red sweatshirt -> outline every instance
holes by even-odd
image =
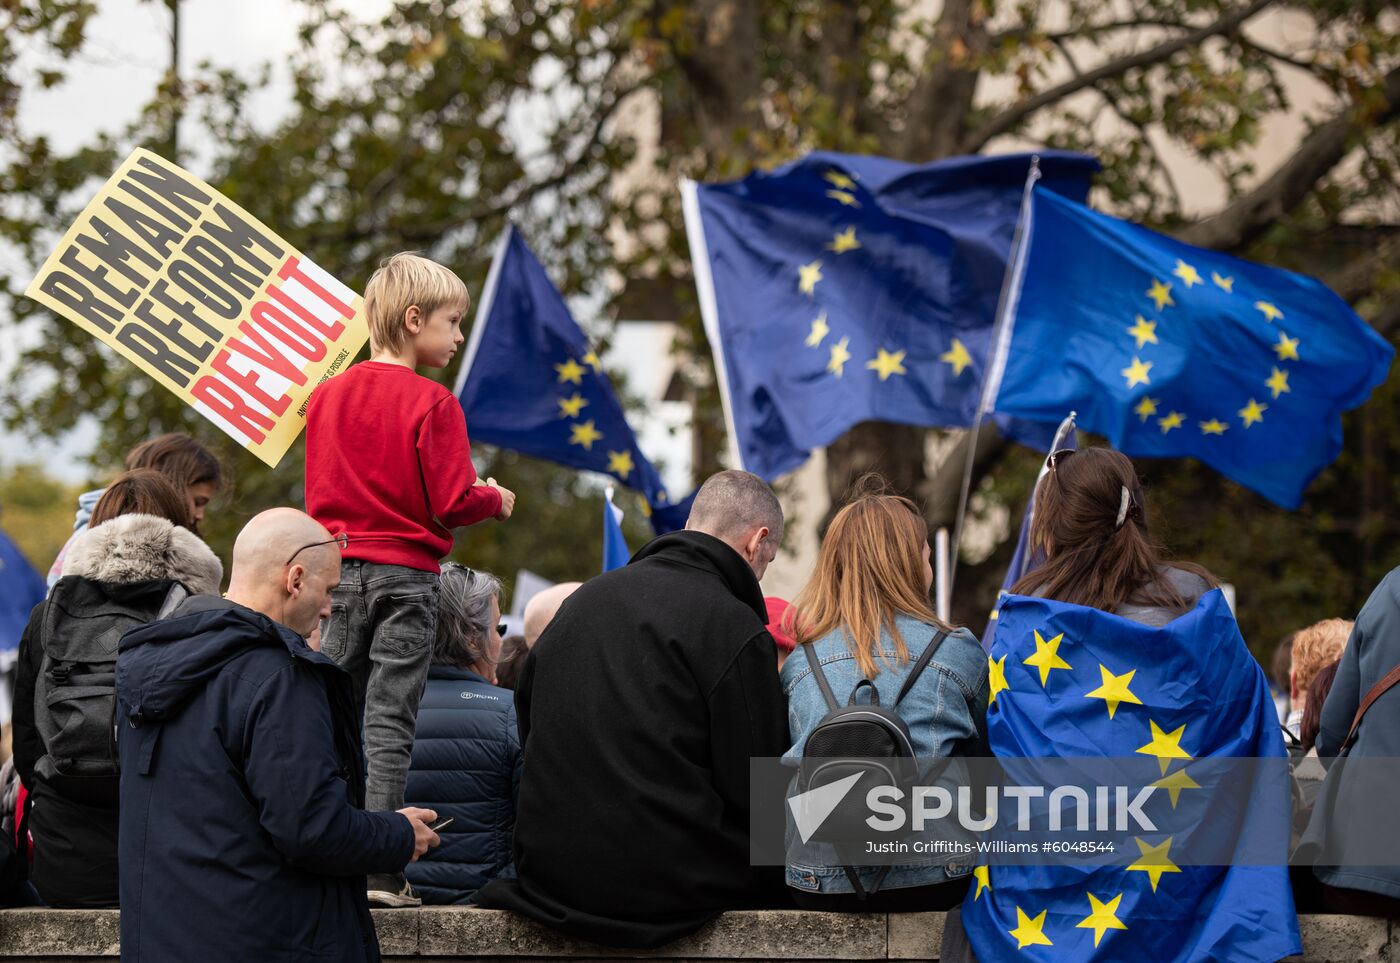
[[[453,544],[452,529],[491,518],[502,509],[500,494],[492,488],[476,485],[464,415],[455,396],[443,386],[403,366],[366,361],[316,387],[307,409],[305,496],[307,512],[334,534],[347,532],[351,540],[342,557],[435,572]]]

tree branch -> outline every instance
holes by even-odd
[[[1121,20],[1090,25],[1074,30],[1043,34],[1044,38],[1052,42],[1089,38],[1118,30],[1149,27],[1167,28],[1187,30],[1195,29],[1193,25],[1178,20],[1162,18],[1132,17]],[[1034,27],[1016,27],[991,35],[990,40],[993,45],[998,45],[1008,41],[1018,41],[1028,39],[1038,35]]]
[[[1344,158],[1352,146],[1352,138],[1362,128],[1384,124],[1400,115],[1400,67],[1390,70],[1378,91],[1385,104],[1377,111],[1371,112],[1365,103],[1349,105],[1331,120],[1313,129],[1303,140],[1290,158],[1269,177],[1248,193],[1236,199],[1220,212],[1183,230],[1178,236],[1189,243],[1219,250],[1235,250],[1250,242],[1297,205],[1310,193],[1317,182]]]
[[[1210,37],[1231,32],[1257,13],[1272,4],[1276,0],[1252,0],[1248,5],[1211,23],[1142,51],[1113,59],[1081,75],[1039,93],[997,114],[968,136],[961,145],[964,153],[977,153],[992,138],[1012,130],[1037,110],[1061,100],[1104,79],[1120,76],[1130,70],[1160,63],[1181,51],[1198,45]]]
[[[978,0],[945,0],[925,62],[925,68],[906,100],[905,124],[894,150],[895,156],[908,160],[923,161],[954,154],[971,107],[980,71],[975,62],[988,50],[987,34],[982,24]]]
[[[1095,87],[1096,91],[1119,118],[1137,130],[1151,154],[1154,166],[1160,171],[1171,194],[1177,211],[1182,209],[1182,195],[1174,177],[1151,138],[1146,125],[1136,120],[1125,111],[1116,98],[1103,87]],[[1074,76],[1081,76],[1082,72],[1067,44],[1063,41],[1051,40],[1064,57]]]

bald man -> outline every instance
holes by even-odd
[[[437,817],[431,810],[365,813],[363,761],[348,674],[304,642],[329,610],[330,591],[340,579],[340,549],[345,543],[300,511],[282,508],[257,515],[235,542],[230,586],[226,597],[196,596],[184,600],[168,617],[130,632],[120,641],[117,674],[121,792],[119,859],[123,961],[308,959],[365,962],[381,958],[366,898],[367,873],[396,873],[439,841],[427,824]]]
[[[582,582],[564,582],[546,588],[532,597],[526,605],[523,615],[523,634],[527,649],[533,647],[555,616],[563,602],[581,586]]]

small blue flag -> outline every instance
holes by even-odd
[[[27,560],[7,534],[0,530],[0,653],[16,650],[33,608],[46,597],[47,591],[45,581]]]
[[[1012,767],[1053,757],[1090,772],[1090,764],[1120,772],[1144,770],[1154,788],[1144,813],[1161,832],[1143,832],[1092,865],[1070,854],[1048,865],[991,865],[978,867],[963,906],[963,923],[979,960],[1050,960],[1276,960],[1302,951],[1287,865],[1290,807],[1285,751],[1266,679],[1245,645],[1221,591],[1204,594],[1194,609],[1159,629],[1083,606],[1014,595],[1003,600],[990,656],[989,743],[996,757]],[[1243,773],[1228,793],[1217,791],[1209,773]],[[1202,865],[1191,853],[1221,857],[1218,865]]]
[[[995,316],[1031,156],[963,157],[918,166],[876,157],[817,152],[785,167],[724,184],[682,183],[684,207],[703,320],[715,357],[733,444],[742,467],[770,480],[802,464],[811,449],[829,444],[859,421],[876,420],[921,426],[967,427],[976,420]],[[1049,188],[1081,201],[1099,164],[1087,155],[1047,151],[1040,159]],[[998,419],[1007,435],[1037,447],[1049,442],[1048,427]]]
[[[508,225],[491,265],[456,388],[471,439],[575,468],[605,473],[643,495],[658,533],[684,527],[685,516],[670,499],[657,471],[642,452],[598,356],[545,271],[513,225]]]
[[[628,565],[631,554],[627,546],[621,524],[623,514],[622,510],[614,505],[612,499],[613,491],[610,485],[605,494],[603,520],[603,550],[602,571],[606,572]]]
[[[1043,549],[1032,550],[1030,543],[1035,513],[1036,493],[1040,482],[1049,471],[1050,458],[1057,452],[1065,450],[1077,450],[1076,413],[1072,412],[1060,424],[1048,449],[1047,457],[1038,474],[1029,498],[1013,555],[997,599],[997,606],[1008,595],[1015,584],[1028,573],[1044,562]],[[984,646],[990,650],[992,638],[991,632],[984,635]],[[998,618],[998,609],[993,609],[990,618],[994,620]]]
[[[1105,435],[1116,449],[1137,457],[1192,456],[1284,507],[1296,508],[1310,482],[1342,449],[1342,412],[1360,405],[1387,376],[1394,350],[1335,294],[1315,279],[1195,247],[1035,188],[1027,222],[1023,276],[1003,338],[1005,365],[993,407],[1004,414],[1043,421],[1077,408],[1081,428]]]

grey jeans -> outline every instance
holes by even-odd
[[[332,592],[330,617],[322,626],[322,653],[350,672],[356,698],[356,707],[363,724],[365,753],[368,765],[366,804],[367,811],[392,811],[402,808],[420,701],[429,666],[436,624],[439,575],[405,567],[351,559],[343,562],[340,585]]]

